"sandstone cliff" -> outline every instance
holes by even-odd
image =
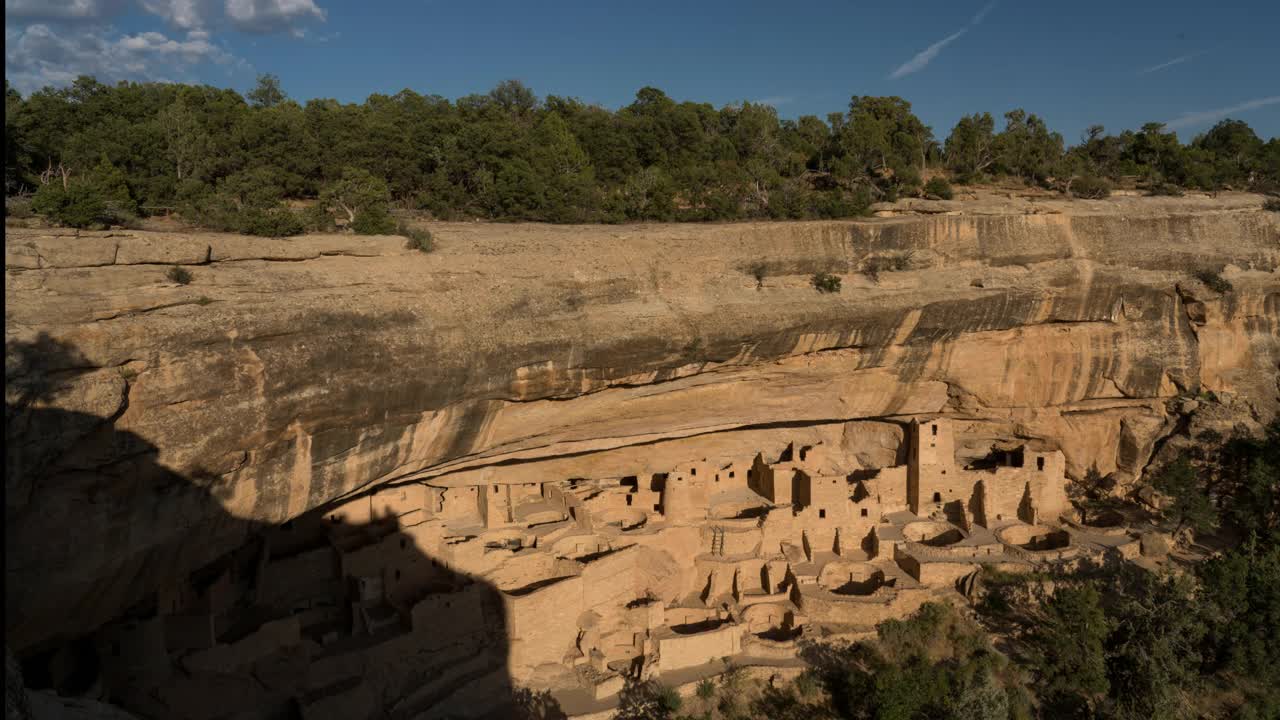
[[[255,527],[281,522],[370,484],[424,479],[439,485],[487,483],[498,466],[552,480],[599,468],[653,466],[695,437],[735,452],[760,446],[753,434],[780,425],[848,446],[866,466],[894,464],[903,417],[942,413],[967,423],[970,433],[1035,438],[1062,448],[1073,476],[1093,467],[1131,481],[1141,474],[1159,440],[1178,429],[1177,400],[1211,390],[1236,408],[1232,421],[1254,423],[1276,412],[1280,330],[1280,216],[1261,210],[1261,197],[1239,195],[1212,200],[1134,199],[1021,206],[865,221],[701,226],[562,227],[447,224],[433,225],[441,249],[429,255],[403,249],[402,239],[319,236],[274,241],[217,234],[8,232],[6,239],[6,331],[10,449],[6,467],[7,631],[15,650],[91,629],[156,589],[164,577],[188,571],[238,546]],[[858,271],[871,255],[912,251],[912,269],[870,278]],[[815,271],[841,275],[843,292],[819,294],[808,283]],[[1216,293],[1191,273],[1218,269],[1234,289]],[[195,280],[183,286],[165,279],[170,264],[187,265]]]

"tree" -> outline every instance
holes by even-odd
[[[180,93],[177,99],[159,113],[158,120],[164,136],[167,157],[173,164],[176,178],[179,183],[185,179],[197,177],[199,166],[208,153],[208,136],[201,125],[197,115],[185,93]]]
[[[521,115],[532,111],[537,105],[538,100],[536,94],[521,81],[512,79],[499,82],[489,93],[489,97],[495,105],[505,112]]]
[[[994,140],[999,167],[1006,173],[1031,182],[1043,182],[1063,153],[1063,140],[1060,134],[1049,131],[1043,120],[1034,114],[1027,114],[1023,109],[1016,109],[1005,113],[1006,127]]]
[[[273,74],[268,73],[258,75],[255,87],[247,93],[245,97],[253,107],[262,108],[273,108],[287,100],[287,96],[281,88],[280,78]]]
[[[1116,486],[1116,479],[1113,474],[1102,475],[1094,464],[1087,470],[1082,478],[1069,482],[1066,489],[1069,497],[1080,514],[1081,523],[1088,524],[1095,514],[1112,508],[1119,503],[1113,493]]]
[[[1171,576],[1154,576],[1146,571],[1130,567],[1121,572],[1110,591],[1112,607],[1109,614],[1113,625],[1107,640],[1107,672],[1113,716],[1125,720],[1170,720],[1189,716],[1189,698],[1197,685],[1201,642],[1207,630],[1187,579]]]
[[[841,127],[838,145],[842,156],[834,169],[847,180],[870,179],[882,186],[893,188],[895,196],[898,186],[914,187],[920,183],[920,172],[924,170],[926,145],[933,133],[911,111],[910,103],[898,97],[878,97],[862,96],[851,99],[847,122]]]
[[[619,704],[612,720],[669,720],[675,717],[682,704],[680,695],[671,688],[665,686],[654,680],[639,681],[628,677],[619,696]]]
[[[1031,643],[1035,650],[1034,667],[1042,679],[1044,696],[1062,715],[1076,706],[1094,707],[1108,691],[1105,644],[1110,631],[1110,623],[1102,608],[1100,595],[1091,584],[1058,587],[1045,605],[1042,620],[1032,633]]]
[[[113,164],[104,154],[97,165],[87,174],[86,181],[95,191],[114,220],[126,219],[135,216],[138,209],[137,204],[131,194],[125,173]]]
[[[112,219],[106,205],[95,187],[84,180],[69,181],[65,186],[57,180],[41,185],[32,198],[32,210],[59,224],[77,228],[90,228],[104,226]]]
[[[970,179],[982,173],[995,162],[994,147],[994,121],[989,112],[962,117],[946,140],[944,152],[947,168],[964,179]]]
[[[1213,167],[1213,184],[1246,187],[1253,184],[1257,178],[1263,145],[1262,141],[1247,124],[1241,121],[1228,119],[1220,122],[1193,141],[1192,148],[1206,153]]]
[[[1217,512],[1200,479],[1197,470],[1186,454],[1182,454],[1173,461],[1162,468],[1153,480],[1153,487],[1170,498],[1171,502],[1164,511],[1165,516],[1177,523],[1173,535],[1178,534],[1185,525],[1199,532],[1206,531],[1216,526],[1218,519]]]
[[[343,213],[349,226],[361,234],[378,234],[394,232],[394,224],[387,210],[390,196],[384,181],[365,170],[357,168],[346,168],[338,181],[326,187],[321,193],[320,206]]]

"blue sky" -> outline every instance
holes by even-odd
[[[1166,120],[1185,138],[1203,130],[1225,114],[1248,121],[1264,138],[1280,134],[1280,3],[1275,0],[1078,2],[855,2],[712,0],[625,2],[618,0],[419,0],[405,3],[327,0],[6,0],[6,76],[24,92],[45,83],[59,84],[84,71],[109,81],[122,78],[196,81],[248,90],[258,72],[276,72],[293,98],[331,97],[358,102],[372,92],[393,93],[404,88],[451,97],[485,91],[503,78],[520,78],[538,93],[572,96],[614,108],[629,102],[638,88],[652,84],[676,98],[723,104],[744,100],[770,102],[785,117],[845,110],[851,94],[901,95],[942,138],[960,115],[985,109],[998,116],[1016,106],[1041,115],[1071,143],[1093,122],[1115,130]]]

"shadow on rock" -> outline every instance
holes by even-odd
[[[236,518],[223,509],[232,489],[224,477],[198,471],[182,475],[157,463],[158,449],[136,434],[115,428],[118,415],[82,411],[102,388],[101,373],[70,346],[43,335],[34,341],[6,343],[6,634],[32,701],[30,717],[49,717],[53,710],[104,701],[143,718],[210,720],[261,718],[564,718],[551,695],[513,687],[509,675],[507,625],[499,591],[489,583],[458,573],[423,551],[424,508],[392,505],[359,519],[316,508],[277,526]]]

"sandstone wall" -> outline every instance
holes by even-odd
[[[1166,401],[1205,389],[1235,397],[1258,419],[1274,414],[1280,319],[1280,221],[1250,195],[1223,205],[1203,201],[1066,205],[1049,214],[935,216],[878,221],[597,228],[447,224],[435,228],[440,249],[429,255],[404,250],[398,238],[309,237],[276,241],[217,235],[168,236],[136,232],[65,234],[12,230],[6,235],[6,338],[10,415],[6,480],[7,629],[15,650],[94,627],[145,595],[163,574],[197,567],[243,542],[247,534],[381,482],[419,478],[441,487],[490,482],[498,466],[518,483],[589,475],[615,452],[660,466],[689,439],[711,444],[730,459],[754,456],[761,432],[784,423],[797,434],[830,436],[870,466],[894,464],[881,427],[926,413],[953,417],[958,434],[1038,436],[1061,446],[1071,476],[1093,466],[1132,477],[1141,472],[1158,437],[1172,429]],[[913,250],[915,268],[872,281],[855,271],[866,256],[892,250]],[[1199,267],[1221,268],[1235,291],[1216,295],[1188,274]],[[845,290],[831,296],[813,292],[808,277],[819,270],[841,274]],[[169,263],[190,264],[194,282],[177,286],[164,278]],[[768,268],[762,288],[745,268],[758,261]]]

